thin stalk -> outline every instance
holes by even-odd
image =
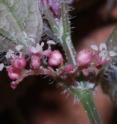
[[[69,13],[69,6],[63,2],[61,6],[61,15],[63,27],[63,33],[62,38],[63,42],[62,45],[65,51],[68,62],[74,65],[76,65],[76,51],[72,42],[71,37],[71,28],[69,16],[68,11]]]
[[[96,107],[93,101],[93,94],[91,90],[89,89],[82,89],[84,90],[78,89],[71,89],[71,90],[73,94],[73,95],[77,96],[84,108],[89,118],[91,124],[102,124],[102,122],[100,118],[99,114],[96,109]]]
[[[56,21],[52,13],[48,7],[49,6],[44,6],[45,10],[44,8],[44,12],[46,19],[47,19],[52,30],[54,35],[57,39],[56,43],[57,42],[59,42],[62,46],[65,52],[68,63],[70,63],[74,65],[76,65],[76,52],[71,39],[71,28],[69,16],[68,11],[69,13],[69,8],[67,4],[63,1],[61,4],[61,16],[62,17],[58,18],[58,24]]]

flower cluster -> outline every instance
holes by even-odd
[[[95,73],[97,73],[103,66],[104,65],[110,62],[112,57],[117,55],[114,51],[109,51],[108,52],[107,47],[105,43],[101,43],[99,46],[95,45],[91,45],[91,48],[89,49],[84,49],[80,51],[77,55],[77,62],[78,66],[82,71],[85,76],[89,76],[90,72]]]
[[[29,48],[28,55],[26,55],[18,48],[23,48],[20,46],[16,46],[16,51],[10,50],[6,53],[6,56],[5,56],[9,64],[8,65],[4,65],[4,63],[1,63],[1,72],[4,67],[5,67],[8,73],[9,78],[12,80],[11,85],[12,88],[16,88],[20,81],[27,76],[35,74],[42,74],[52,75],[48,73],[50,73],[48,67],[51,70],[55,68],[57,68],[63,65],[64,61],[63,57],[59,50],[53,50],[51,49],[51,45],[55,45],[55,42],[51,40],[47,41],[48,47],[46,50],[43,49],[44,45],[44,43],[38,44],[34,47]]]
[[[36,41],[31,38],[27,38],[29,37],[24,33],[22,34],[26,35],[26,38],[28,42],[33,41],[35,45],[28,48],[23,48],[26,46],[21,45],[17,45],[15,49],[16,50],[13,50],[9,49],[5,56],[5,60],[7,61],[7,64],[3,63],[0,63],[0,69],[2,72],[3,68],[6,68],[8,75],[8,76],[11,80],[11,86],[14,90],[20,82],[26,77],[32,75],[46,75],[51,77],[57,81],[58,82],[73,82],[77,81],[77,79],[81,80],[80,77],[81,75],[85,76],[82,78],[88,77],[92,73],[96,75],[104,64],[106,64],[111,61],[111,57],[116,56],[116,53],[113,51],[108,51],[107,47],[105,43],[100,44],[99,46],[93,45],[91,45],[91,48],[82,50],[77,53],[76,52],[72,44],[71,38],[70,35],[70,27],[69,16],[67,12],[66,3],[68,4],[72,4],[73,0],[41,0],[44,8],[45,6],[47,10],[51,12],[50,16],[52,16],[52,12],[55,16],[53,16],[54,20],[54,21],[50,18],[45,21],[46,15],[45,13],[44,23],[48,23],[44,25],[48,26],[45,33],[49,34],[53,33],[51,37],[49,39],[54,36],[56,41],[52,40],[47,40],[46,43],[42,40],[40,44],[35,42]],[[53,49],[52,45],[56,45],[57,40],[61,46],[62,46],[66,56],[66,58],[64,58],[63,54],[57,49]],[[71,58],[71,61],[69,62],[65,59],[69,58],[67,57]],[[56,17],[61,16],[61,19]],[[56,22],[55,25],[52,23]],[[54,30],[50,29],[53,27]],[[61,9],[62,6],[64,9]]]
[[[77,65],[75,66],[71,64],[66,64],[62,54],[59,50],[52,50],[51,46],[56,44],[54,41],[50,40],[46,43],[48,44],[48,48],[44,50],[44,43],[38,44],[34,47],[29,48],[28,55],[24,55],[22,51],[21,52],[22,47],[20,46],[16,46],[16,50],[17,52],[10,50],[6,53],[6,58],[9,64],[10,65],[5,66],[4,63],[1,63],[1,70],[5,67],[7,71],[8,75],[12,82],[11,81],[11,86],[14,90],[20,82],[26,77],[32,75],[46,75],[51,77],[56,80],[67,82],[72,80],[76,80],[76,76],[77,77],[81,74],[79,73],[83,73],[84,76],[88,76],[90,72],[91,71],[95,72],[96,68],[98,71],[102,66],[110,61],[112,56],[117,55],[112,51],[108,51],[105,44],[101,44],[98,49],[98,46],[94,45],[91,46],[91,49],[84,49],[78,52],[77,55],[76,59]]]
[[[101,43],[99,46],[93,45],[91,45],[91,49],[85,49],[79,52],[77,56],[77,61],[79,64],[79,66],[86,66],[92,63],[93,64],[98,68],[99,67],[103,66],[103,65],[111,60],[111,57],[116,56],[116,53],[113,51],[109,51],[108,52],[107,47],[105,43]]]

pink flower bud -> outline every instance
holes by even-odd
[[[9,78],[12,80],[16,80],[21,76],[17,73],[11,72],[13,73],[8,73]]]
[[[24,57],[20,57],[16,58],[15,60],[13,60],[12,64],[15,68],[20,69],[24,69],[26,65],[26,61]]]
[[[64,72],[69,74],[73,73],[74,68],[72,64],[69,64],[64,67]]]
[[[77,55],[77,62],[78,66],[85,66],[89,65],[92,61],[93,57],[93,55],[92,51],[91,51],[87,49],[83,49],[85,50],[81,50]]]
[[[12,81],[10,85],[13,90],[15,90],[18,84],[17,85],[16,81]]]
[[[20,76],[21,73],[20,70],[19,70],[16,68],[12,66],[9,66],[7,69],[8,75],[11,80],[17,80]]]
[[[99,69],[105,64],[106,64],[111,60],[107,59],[104,59],[98,55],[95,57],[96,63],[95,61],[96,65],[96,68]]]
[[[36,55],[32,55],[31,60],[31,65],[33,69],[39,69],[40,65],[40,56]]]
[[[61,53],[57,50],[53,50],[55,51],[51,52],[51,54],[49,58],[48,63],[50,66],[54,66],[54,67],[58,66],[63,63],[63,57]]]

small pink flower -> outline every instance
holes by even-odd
[[[84,49],[80,51],[77,55],[77,62],[78,66],[85,66],[89,65],[92,61],[93,57],[93,55],[92,51],[87,49]]]
[[[50,66],[54,66],[54,67],[58,66],[63,63],[63,57],[61,53],[57,50],[53,50],[55,51],[51,52],[51,54],[49,58],[48,63]]]
[[[7,69],[8,75],[11,80],[16,80],[20,77],[21,73],[21,71],[11,65],[11,67],[10,65]]]
[[[12,81],[10,85],[13,90],[15,90],[16,89],[18,84],[17,83],[16,81]]]
[[[74,68],[72,64],[69,64],[64,67],[64,72],[68,74],[74,73],[73,72]]]
[[[36,55],[32,55],[31,58],[31,65],[33,69],[39,69],[40,65],[40,58],[41,60],[40,56]]]
[[[98,55],[95,57],[95,60],[96,68],[99,69],[105,64],[106,64],[111,60],[109,59],[104,59]]]
[[[26,61],[24,57],[18,57],[12,61],[12,64],[15,68],[20,69],[24,69],[26,65]]]

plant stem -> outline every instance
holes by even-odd
[[[58,23],[57,23],[55,18],[54,17],[52,13],[49,9],[48,6],[43,7],[45,8],[44,11],[45,17],[46,17],[48,21],[52,31],[53,31],[53,33],[57,40],[56,42],[59,42],[62,46],[65,52],[68,63],[70,63],[74,65],[76,65],[76,52],[71,39],[71,28],[69,16],[68,11],[69,13],[69,7],[64,1],[64,0],[63,1],[61,4],[61,16],[62,17],[58,18]]]
[[[68,11],[69,13],[69,6],[67,5],[63,2],[61,6],[61,14],[62,18],[63,30],[63,34],[62,38],[63,42],[62,45],[65,51],[68,62],[69,63],[74,64],[72,65],[76,65],[76,51],[72,42],[71,37],[71,28],[69,16]]]
[[[89,89],[82,89],[84,90],[78,89],[71,89],[71,90],[73,94],[73,95],[77,96],[84,108],[89,118],[91,124],[102,124],[102,122],[98,113],[96,109],[96,107],[93,101],[93,95],[91,94],[93,94],[91,90]]]

